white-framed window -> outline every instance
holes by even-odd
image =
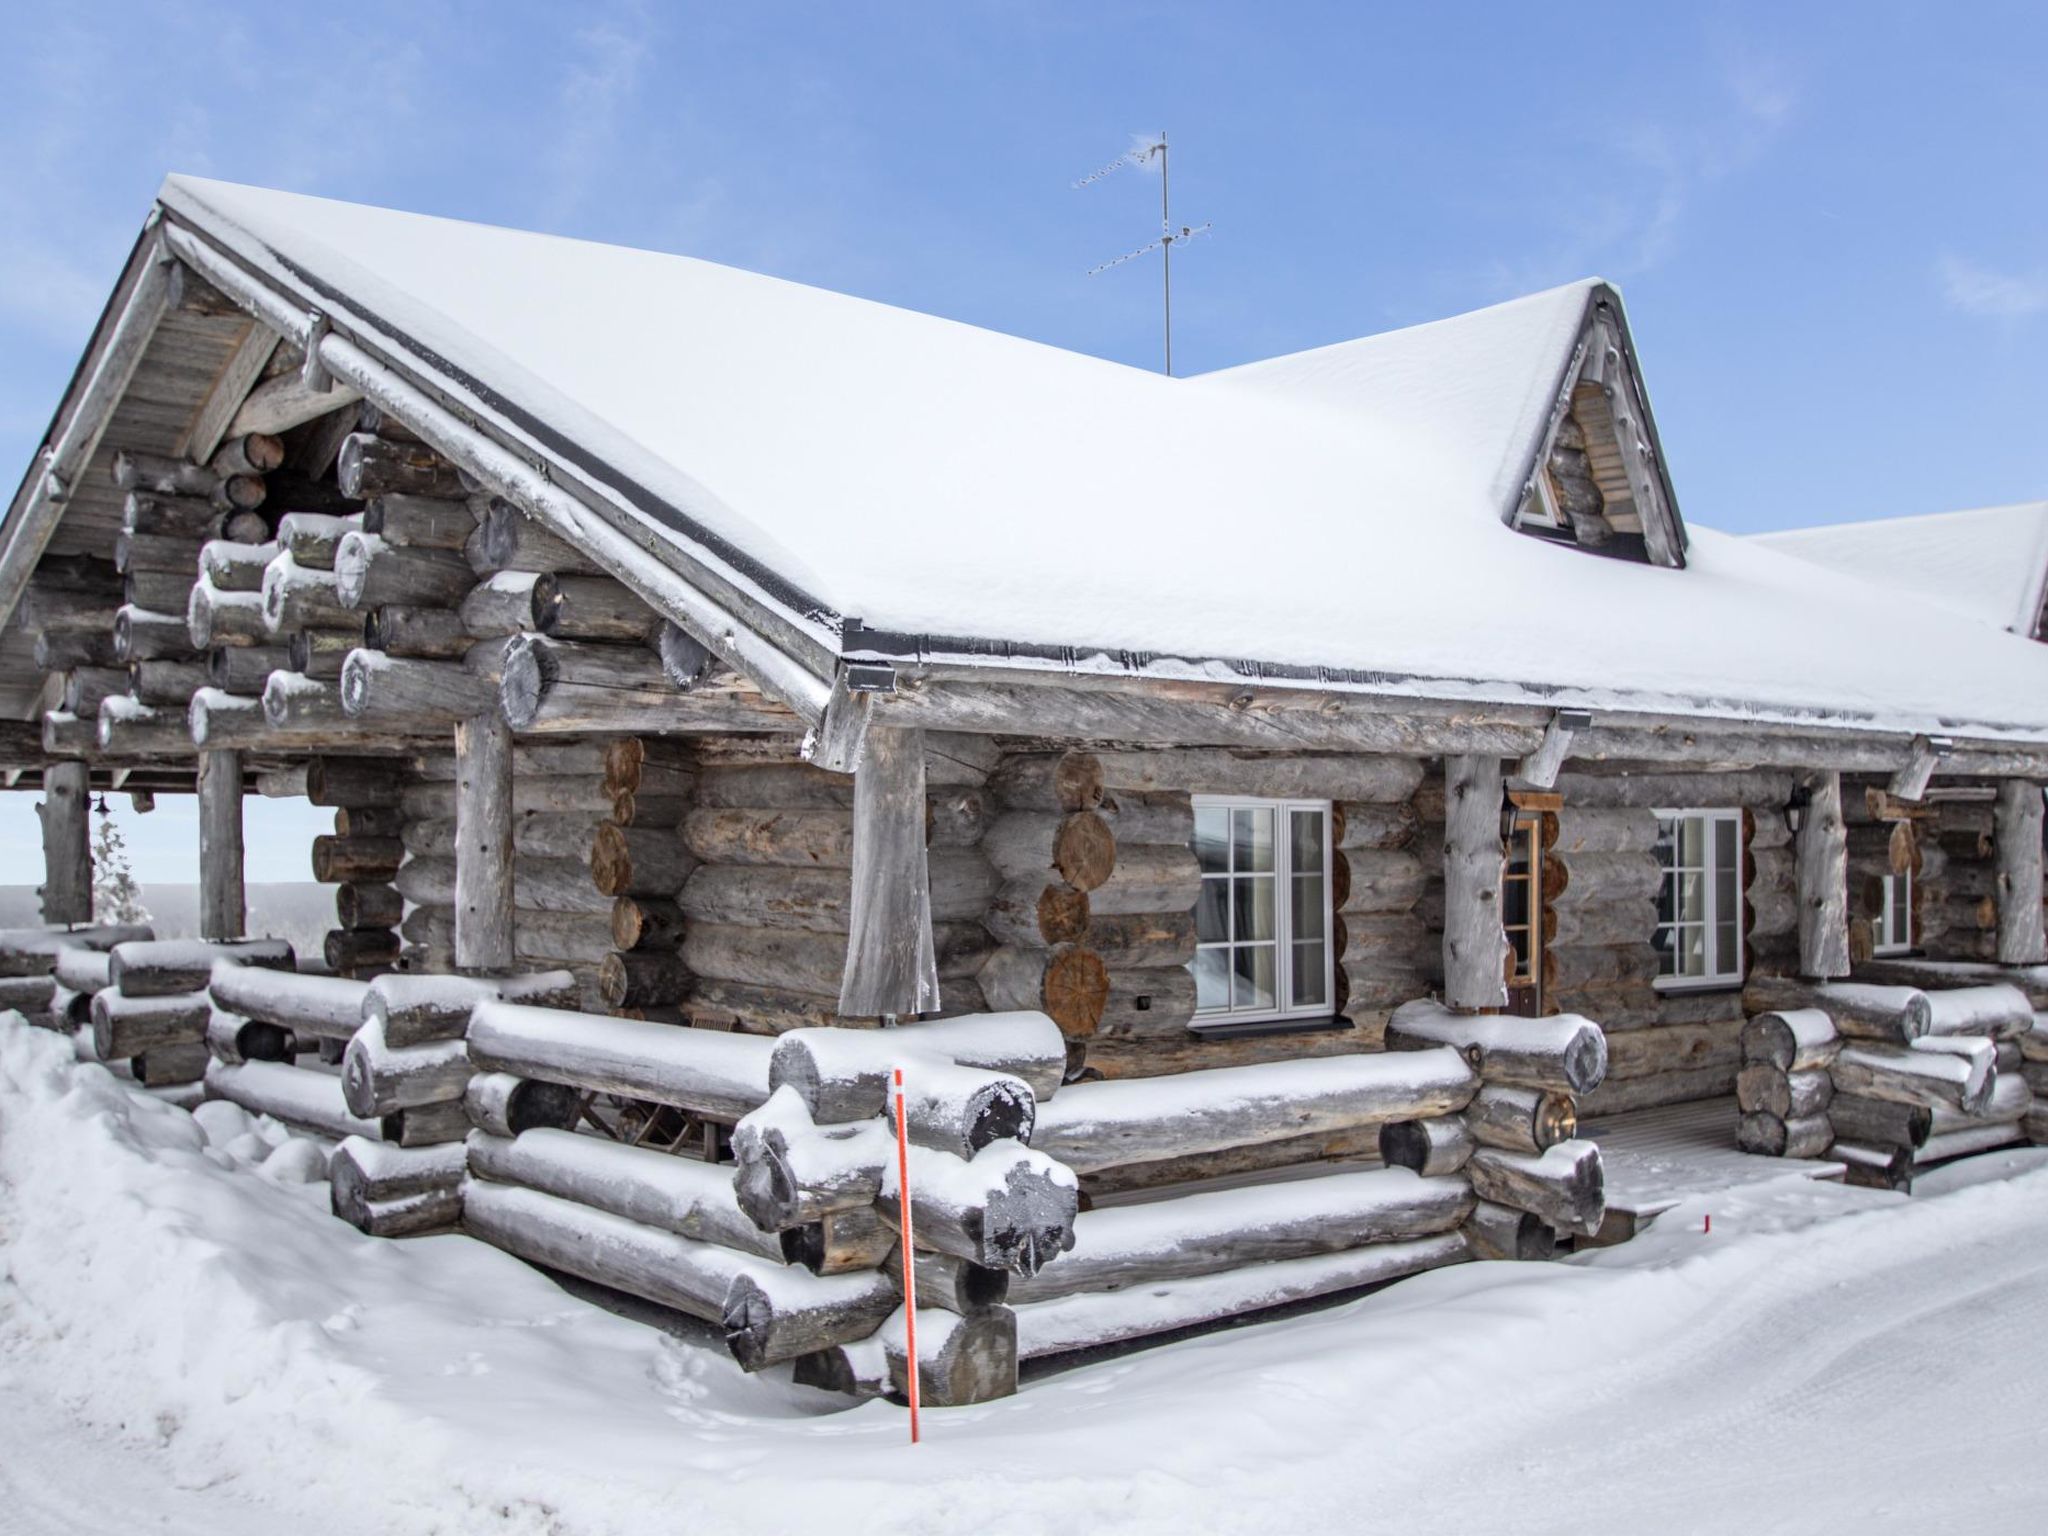
[[[1873,921],[1873,951],[1877,954],[1896,954],[1912,948],[1912,875],[1908,872],[1880,876],[1880,908]]]
[[[1564,528],[1566,524],[1548,468],[1547,462],[1537,464],[1528,492],[1517,514],[1517,523],[1524,526],[1531,525],[1548,528]]]
[[[1661,956],[1657,987],[1668,989],[1738,984],[1744,970],[1741,810],[1658,810],[1659,828],[1656,849],[1663,869],[1654,942]]]
[[[1330,803],[1196,795],[1194,845],[1203,878],[1196,914],[1197,952],[1190,966],[1197,984],[1196,1026],[1330,1016],[1334,1008],[1334,964],[1331,944]]]

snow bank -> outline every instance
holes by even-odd
[[[926,1415],[926,1444],[910,1450],[901,1411],[878,1402],[851,1409],[769,1377],[745,1378],[703,1335],[675,1338],[596,1312],[505,1255],[457,1237],[371,1241],[325,1215],[322,1188],[272,1185],[205,1148],[209,1133],[240,1135],[231,1105],[186,1115],[133,1095],[102,1068],[72,1063],[64,1039],[0,1023],[0,1401],[37,1425],[79,1421],[133,1462],[157,1468],[213,1531],[276,1530],[582,1536],[644,1531],[685,1511],[692,1533],[824,1530],[1037,1536],[1046,1531],[1411,1533],[1417,1526],[1597,1536],[1662,1525],[1708,1536],[1770,1529],[2035,1531],[2048,1480],[2026,1383],[2048,1378],[2048,1178],[2037,1155],[1972,1160],[1980,1185],[1925,1199],[1792,1180],[1676,1208],[1636,1242],[1558,1265],[1467,1264],[1414,1277],[1360,1302],[1031,1380],[1017,1399]],[[99,1528],[156,1529],[149,1506]],[[9,1516],[60,1503],[55,1494],[10,1501]],[[57,1476],[16,1453],[8,1477]]]

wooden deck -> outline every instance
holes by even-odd
[[[1688,1198],[1789,1176],[1840,1181],[1845,1165],[1827,1160],[1774,1158],[1743,1153],[1733,1144],[1737,1109],[1733,1098],[1717,1098],[1598,1118],[1581,1124],[1578,1134],[1600,1144],[1605,1175],[1607,1216],[1598,1235],[1585,1245],[1598,1247],[1627,1240],[1662,1212]]]

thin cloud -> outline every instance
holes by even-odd
[[[2048,310],[2048,269],[2037,269],[2029,273],[2001,272],[1956,255],[1943,255],[1936,270],[1945,303],[1962,312],[1979,317],[2006,320],[2024,319]]]
[[[553,213],[556,223],[568,221],[587,201],[594,183],[604,182],[613,168],[621,120],[652,52],[651,24],[642,5],[625,5],[617,15],[587,26],[575,35],[573,56],[565,69],[558,95],[559,129],[550,158],[554,194]]]

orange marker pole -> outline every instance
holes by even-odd
[[[907,1122],[902,1070],[894,1068],[894,1097],[899,1175],[899,1222],[906,1335],[907,1387],[911,1444],[920,1441],[920,1409],[919,1364],[916,1339],[916,1310],[911,1203],[909,1188]]]

